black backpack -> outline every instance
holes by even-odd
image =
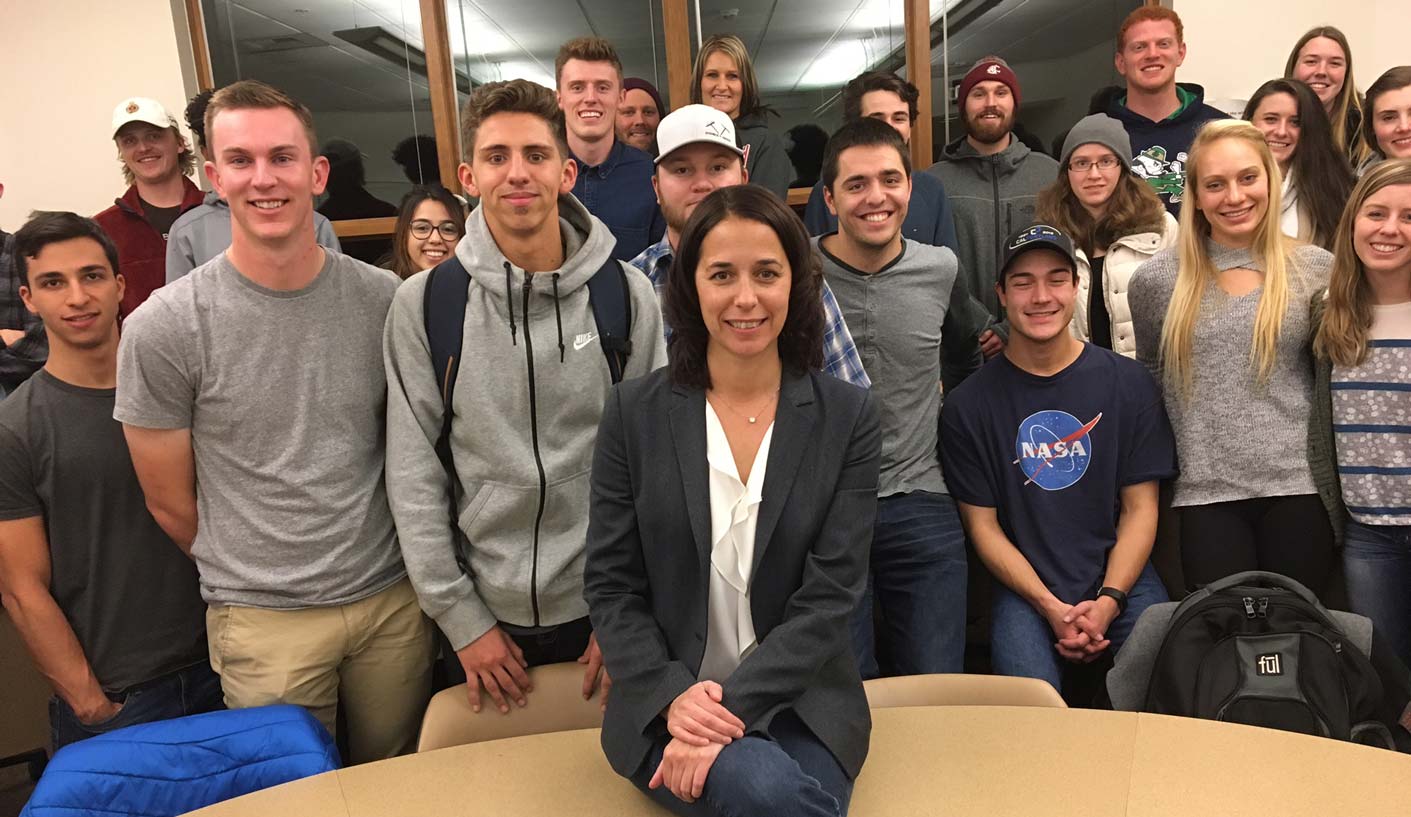
[[[1396,748],[1383,707],[1384,689],[1380,675],[1367,656],[1318,601],[1315,595],[1296,581],[1277,574],[1254,571],[1229,576],[1192,594],[1175,609],[1158,651],[1148,687],[1145,711],[1253,725]]]
[[[458,488],[450,447],[452,400],[460,364],[470,275],[458,258],[453,254],[429,272],[424,292],[423,315],[433,369],[440,385],[443,413],[442,427],[435,448],[449,479],[453,526],[457,513],[454,495]],[[589,297],[601,347],[606,358],[612,383],[620,383],[631,352],[630,329],[632,321],[631,302],[626,273],[618,260],[610,258],[593,274],[588,283]]]

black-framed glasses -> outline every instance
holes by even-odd
[[[410,231],[413,236],[418,239],[424,239],[429,238],[433,230],[437,231],[444,240],[453,241],[459,238],[461,234],[461,229],[459,225],[451,221],[445,221],[435,225],[426,220],[419,219],[411,222]]]
[[[1079,158],[1071,160],[1068,166],[1069,170],[1076,173],[1087,173],[1094,165],[1103,171],[1110,171],[1120,166],[1120,160],[1115,156],[1109,155],[1100,158],[1095,161],[1087,158]]]

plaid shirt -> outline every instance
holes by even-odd
[[[825,372],[840,379],[865,388],[871,388],[871,382],[865,370],[840,308],[831,290],[824,280],[822,294],[825,317],[825,330],[823,344]],[[647,275],[654,285],[658,298],[662,297],[667,275],[673,260],[673,254],[667,238],[663,237],[629,262]]]

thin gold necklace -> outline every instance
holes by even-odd
[[[721,401],[723,405],[733,413],[745,419],[751,424],[756,424],[758,419],[773,405],[778,395],[779,390],[777,387],[769,397],[766,405],[762,407],[760,411],[756,412],[752,416],[737,409],[717,391],[713,391],[714,396]]]

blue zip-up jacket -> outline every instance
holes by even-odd
[[[574,155],[579,171],[572,193],[594,216],[605,224],[617,241],[610,257],[628,262],[661,238],[665,231],[665,221],[657,204],[652,182],[655,165],[651,155],[615,140],[607,158],[598,166],[590,166]]]
[[[903,237],[923,244],[947,247],[960,254],[951,204],[940,178],[926,173],[912,173],[912,191],[902,229]],[[838,229],[836,216],[829,211],[824,199],[823,184],[821,180],[813,188],[805,211],[804,220],[810,236],[819,236],[834,232]]]

